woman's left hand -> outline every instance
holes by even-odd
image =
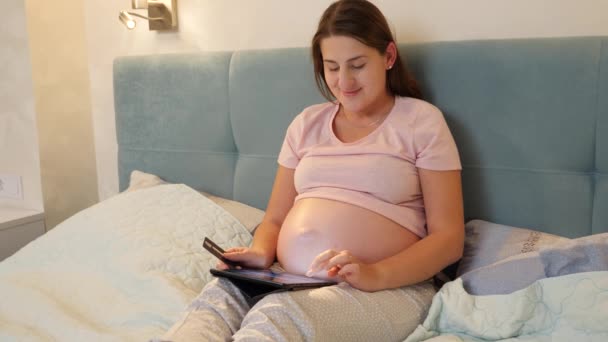
[[[319,254],[313,261],[306,275],[311,276],[315,273],[323,270],[327,270],[327,277],[338,277],[349,284],[353,287],[363,291],[371,292],[381,290],[379,275],[374,265],[366,264],[362,262],[356,257],[346,250],[340,251],[329,249]]]

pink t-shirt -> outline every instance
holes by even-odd
[[[440,110],[425,101],[406,97],[397,97],[393,108],[387,117],[372,133],[357,141],[348,143],[341,142],[334,134],[332,124],[339,108],[338,104],[330,103],[318,104],[307,108],[295,118],[288,128],[278,159],[280,165],[295,170],[295,187],[298,193],[296,200],[315,197],[340,201],[369,209],[394,221],[421,237],[427,236],[425,212],[417,168],[436,170],[461,170],[461,165],[456,145]]]

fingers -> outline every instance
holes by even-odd
[[[312,276],[320,270],[327,270],[327,275],[331,277],[338,275],[341,269],[347,265],[352,264],[358,264],[359,260],[352,255],[349,251],[345,250],[338,252],[334,250],[330,249],[323,252],[316,257],[311,264],[309,271],[305,274],[308,276]]]
[[[337,254],[337,252],[331,249],[329,249],[325,251],[316,256],[313,260],[306,274],[307,276],[311,276],[316,272],[322,269],[325,269],[325,267],[327,263],[331,258]]]
[[[255,268],[262,268],[267,267],[266,263],[266,259],[264,255],[258,251],[253,250],[249,248],[243,247],[236,247],[226,250],[224,254],[223,254],[225,258],[229,260],[237,263],[243,266]],[[236,266],[237,270],[242,267]]]
[[[335,267],[339,268],[343,268],[344,266],[350,264],[355,263],[358,261],[347,251],[342,251],[330,259],[327,263],[326,268],[330,270]]]
[[[216,269],[221,270],[225,270],[233,268],[220,261],[216,265]],[[234,268],[238,269],[242,269],[242,267],[238,265],[235,267]]]
[[[228,250],[222,255],[225,257],[230,260],[238,262],[243,261],[245,261],[251,258],[252,254],[248,249],[236,249],[232,250]]]
[[[244,261],[250,258],[252,254],[249,248],[241,247],[234,247],[226,250],[223,255],[228,259],[234,261]]]
[[[360,264],[356,263],[352,263],[344,266],[337,273],[337,275],[345,279],[346,279],[352,276],[360,273]]]
[[[224,253],[236,253],[245,251],[248,248],[242,247],[231,247],[224,251]]]
[[[339,274],[340,268],[339,266],[334,266],[330,268],[329,269],[327,272],[327,276],[330,277],[334,277]]]

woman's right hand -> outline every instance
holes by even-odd
[[[271,265],[274,260],[268,260],[270,259],[264,251],[257,250],[252,248],[244,247],[234,247],[226,250],[223,255],[228,259],[232,261],[238,262],[241,266],[251,268],[258,268],[260,269],[267,268]],[[216,268],[223,270],[230,268],[226,264],[220,261],[217,265]]]

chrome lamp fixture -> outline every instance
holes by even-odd
[[[119,12],[119,20],[130,30],[136,28],[136,22],[133,18],[133,16],[148,20],[149,24],[149,30],[177,30],[177,0],[131,0],[132,5],[132,9],[147,9],[147,16],[137,13],[123,10]]]

